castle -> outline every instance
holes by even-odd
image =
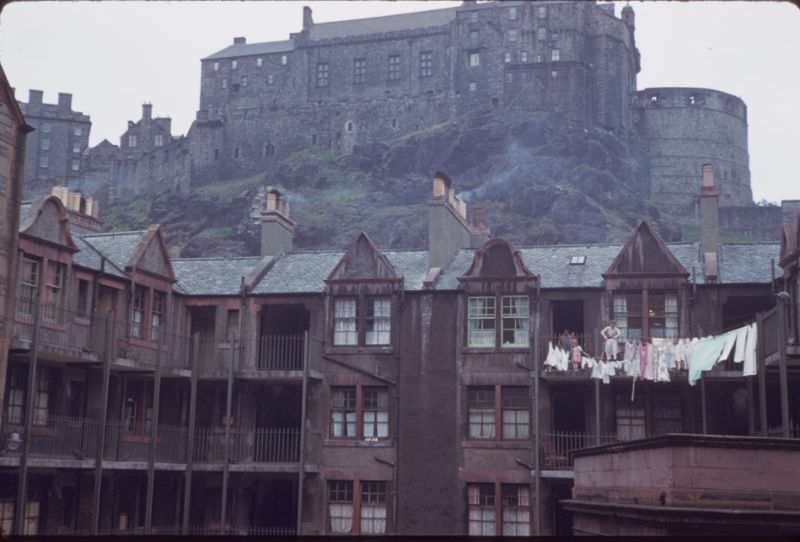
[[[167,119],[151,119],[151,107],[145,104],[141,121],[130,123],[118,147],[106,142],[86,152],[84,178],[111,185],[112,193],[168,191],[190,192],[193,185],[267,172],[292,152],[318,146],[340,154],[350,153],[356,145],[397,138],[475,113],[496,110],[559,114],[567,127],[604,129],[645,148],[647,178],[642,179],[660,210],[673,216],[692,218],[696,211],[694,183],[704,162],[712,164],[718,173],[722,207],[752,206],[747,139],[747,109],[742,99],[717,90],[694,88],[637,88],[640,54],[636,47],[634,10],[626,5],[616,17],[613,4],[586,2],[464,2],[459,7],[363,19],[315,24],[311,8],[303,7],[302,29],[280,42],[250,43],[237,36],[231,45],[201,60],[200,107],[186,137],[173,137]]]

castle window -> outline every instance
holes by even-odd
[[[269,142],[265,144],[264,149],[264,156],[266,157],[274,155],[275,149],[273,145]]]
[[[520,61],[523,63],[527,63],[528,61],[528,52],[526,51],[521,51],[520,54]]]
[[[518,16],[518,12],[517,7],[510,7],[508,10],[508,16],[509,20],[516,20]]]
[[[312,134],[311,139],[312,145],[316,145],[318,141],[318,139],[317,134]]]
[[[551,61],[556,62],[560,60],[560,53],[559,49],[553,49],[551,52]]]
[[[433,53],[430,51],[424,51],[420,53],[419,62],[420,62],[419,67],[420,72],[419,73],[421,78],[430,77],[432,76],[432,59]]]
[[[78,126],[73,129],[73,134],[76,136],[81,136],[82,134],[82,128],[79,126]]]
[[[240,149],[241,148],[237,147],[234,150],[233,157],[238,159],[240,156]]]
[[[71,170],[74,171],[79,171],[80,167],[80,161],[75,159],[71,161]]]
[[[468,87],[470,92],[476,92],[477,90],[477,83],[473,82],[470,82]]]
[[[162,147],[164,143],[164,139],[163,134],[156,134],[154,138],[154,145],[157,147]]]
[[[39,167],[43,168],[47,168],[49,165],[49,160],[48,156],[41,156],[40,159],[39,163]]]
[[[128,146],[134,149],[137,145],[137,136],[135,135],[129,135],[128,138]]]
[[[50,140],[48,139],[43,139],[41,142],[41,150],[46,151],[50,149]]]
[[[316,87],[327,87],[329,83],[329,67],[328,63],[317,63],[316,82]]]
[[[216,62],[216,60],[213,64],[213,71],[217,72],[218,70],[219,72],[219,62]]]
[[[540,40],[545,40],[546,38],[546,28],[544,27],[538,27],[537,30],[537,39]]]
[[[75,153],[80,153],[81,151],[79,142],[74,142],[72,152]]]
[[[472,42],[477,42],[479,39],[479,31],[477,30],[471,30],[469,34],[469,37]]]
[[[238,65],[238,60],[234,59],[231,63],[231,69],[233,70],[237,69]]]
[[[347,121],[346,126],[346,131],[348,132],[352,132],[354,128],[353,122],[351,121]]]
[[[551,77],[553,78],[557,78],[558,74],[559,73],[555,70],[554,69],[551,73]]]
[[[269,74],[267,77],[267,84],[269,85],[273,85],[274,83],[274,76],[273,74]]]
[[[477,11],[474,11],[470,13],[470,22],[475,23],[479,22],[478,21],[479,15]]]
[[[504,62],[506,63],[510,63],[512,60],[512,56],[511,52],[505,52],[504,55]]]
[[[50,124],[45,122],[45,123],[42,124],[41,129],[43,133],[49,133],[51,129],[51,125]]]
[[[468,56],[468,65],[471,67],[476,67],[480,65],[480,53],[476,52],[470,52]]]
[[[691,105],[695,105],[696,101],[696,100],[694,95],[690,95],[688,98],[688,103]]]
[[[400,79],[400,55],[390,55],[388,58],[388,80],[396,80]]]
[[[511,72],[507,72],[505,78],[506,82],[508,83],[512,83],[513,81],[513,73]]]
[[[514,29],[508,31],[508,40],[512,42],[516,42],[518,39],[518,31]]]
[[[214,149],[214,160],[218,160],[219,158],[219,149]]]
[[[227,79],[223,78],[221,81],[221,85],[222,89],[226,89],[227,87]]]
[[[259,57],[256,61],[257,67],[262,67],[263,65],[263,58]]]
[[[535,62],[537,63],[541,63],[543,60],[543,58],[541,54],[537,54],[535,58]]]
[[[398,127],[398,120],[395,118],[393,118],[391,123],[391,127],[394,129],[397,129]]]
[[[248,83],[248,78],[246,75],[242,75],[240,81],[241,81],[241,85],[242,87],[246,87]]]
[[[283,54],[285,55],[281,55],[281,59],[280,63],[284,66],[288,64],[288,59],[287,55]]]
[[[367,62],[365,58],[358,58],[354,60],[354,65],[353,80],[354,84],[364,84],[366,80],[366,74]]]
[[[658,104],[658,96],[656,95],[654,95],[650,97],[650,100],[651,104],[655,105]]]
[[[537,17],[541,19],[546,18],[547,14],[547,10],[546,6],[539,6],[537,10]]]

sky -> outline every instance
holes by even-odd
[[[129,120],[139,120],[143,102],[152,102],[154,114],[173,118],[173,133],[186,134],[199,104],[200,59],[231,44],[234,36],[245,36],[249,43],[287,39],[290,32],[300,31],[303,5],[312,6],[315,23],[456,6],[461,2],[126,2],[13,2],[0,13],[0,60],[19,98],[27,102],[28,89],[43,89],[45,102],[56,103],[58,91],[73,94],[73,109],[92,116],[91,146],[107,138],[117,144]],[[638,87],[687,86],[718,89],[744,98],[748,108],[751,181],[755,200],[800,199],[800,174],[794,162],[800,140],[800,68],[800,9],[788,2],[631,2],[636,14],[636,40],[643,60]],[[624,4],[616,3],[617,15]]]

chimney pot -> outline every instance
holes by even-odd
[[[275,256],[281,253],[291,251],[293,244],[293,238],[296,225],[290,218],[288,202],[283,198],[280,190],[274,187],[266,187],[265,209],[262,215],[261,248],[261,256]]]
[[[312,9],[308,6],[303,6],[303,22],[302,27],[304,31],[309,29],[314,24],[313,19]]]

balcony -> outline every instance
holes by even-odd
[[[230,446],[229,455],[231,461],[237,463],[295,463],[299,461],[300,443],[300,428],[253,428],[251,429],[231,429],[229,439]],[[201,463],[222,463],[225,455],[225,429],[201,427],[196,430],[195,438],[194,461]]]
[[[96,420],[63,416],[48,415],[44,420],[34,419],[30,437],[30,457],[73,459],[79,460],[96,457],[99,428],[99,424]],[[6,432],[18,432],[24,440],[24,420],[9,420],[7,417],[3,427]],[[17,450],[8,450],[8,456],[20,455],[22,451],[20,446]]]
[[[597,435],[579,432],[563,431],[543,434],[541,441],[541,470],[573,470],[573,452],[585,448],[617,442],[617,435],[601,435],[598,443]]]
[[[104,459],[115,461],[148,461],[149,453],[152,438],[149,424],[139,427],[131,428],[124,422],[108,422],[106,429],[106,434],[104,454]],[[186,449],[188,432],[187,428],[165,425],[158,426],[155,450],[155,461],[164,462],[182,463],[186,461]]]
[[[294,334],[292,335],[263,335],[258,338],[257,359],[257,370],[298,371],[303,370],[304,350],[304,334]]]
[[[167,330],[163,326],[157,330],[132,327],[128,319],[115,319],[113,323],[114,327],[114,350],[115,358],[114,362],[120,365],[130,365],[136,368],[153,369],[160,364],[162,369],[183,370],[190,370],[193,348],[193,342],[192,337]]]

